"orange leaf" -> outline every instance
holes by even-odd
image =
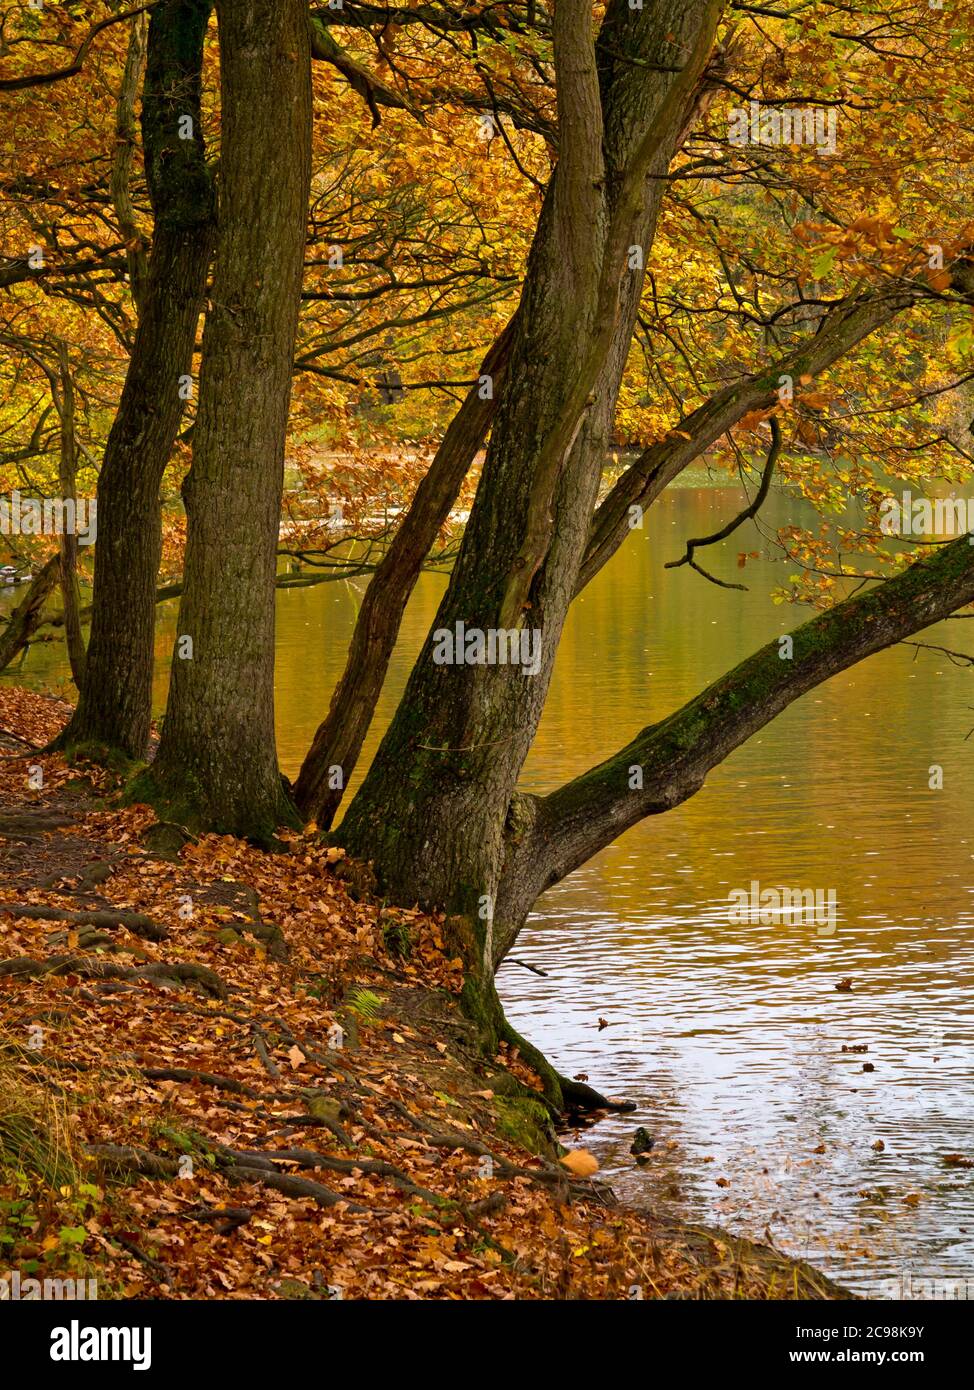
[[[582,1149],[570,1151],[560,1159],[561,1163],[576,1176],[585,1178],[594,1175],[599,1169],[599,1163],[590,1152]]]

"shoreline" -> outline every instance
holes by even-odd
[[[111,776],[38,751],[66,717],[66,704],[5,686],[0,691],[0,856],[0,1121],[19,1115],[25,1150],[18,1159],[0,1147],[0,1198],[26,1167],[32,1221],[16,1232],[7,1263],[49,1276],[97,1277],[101,1297],[326,1299],[337,1286],[342,1297],[500,1299],[850,1299],[856,1297],[804,1262],[713,1227],[659,1219],[624,1204],[597,1178],[586,1150],[560,1151],[534,1075],[515,1047],[478,1055],[459,1007],[460,963],[449,957],[437,916],[385,907],[368,896],[357,867],[309,836],[295,837],[286,854],[269,855],[223,836],[187,837],[142,807],[117,808]],[[43,788],[24,790],[26,759],[43,769]]]

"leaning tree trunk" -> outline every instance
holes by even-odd
[[[206,322],[193,465],[184,487],[188,526],[184,581],[168,707],[159,754],[140,791],[155,801],[175,803],[186,821],[267,841],[280,824],[297,819],[277,769],[274,726],[274,622],[276,559],[293,357],[302,277],[310,181],[312,108],[308,19],[306,0],[217,0],[221,55],[222,110],[221,217],[211,309]]]
[[[324,830],[330,827],[361,753],[399,633],[402,617],[426,556],[447,519],[465,477],[488,432],[504,376],[512,334],[510,323],[489,351],[480,368],[480,381],[471,389],[451,423],[388,550],[368,586],[358,614],[342,678],[334,692],[327,717],[318,728],[293,790],[302,813]],[[479,384],[487,377],[491,388],[486,394]]]
[[[23,598],[11,614],[4,626],[0,627],[0,674],[4,671],[17,656],[28,648],[33,635],[42,624],[44,606],[58,582],[60,573],[60,554],[54,554],[45,564],[32,580]]]
[[[344,674],[334,692],[327,717],[318,728],[295,785],[295,797],[302,812],[322,829],[330,828],[359,757],[398,635],[402,615],[424,557],[446,517],[476,449],[481,445],[495,411],[513,336],[513,322],[487,355],[480,372],[493,380],[494,399],[482,400],[475,386],[452,422],[407,515],[366,592],[351,641]],[[585,445],[594,459],[603,456],[609,440],[618,388],[628,355],[643,279],[641,266],[628,277],[623,288],[621,312],[592,409],[584,425]],[[656,89],[643,81],[641,89],[631,88],[634,107],[621,116],[613,114],[607,140],[621,160],[632,154],[632,135],[639,110],[656,98]],[[617,6],[605,27],[606,49],[610,51],[614,35],[635,22],[635,17]],[[654,202],[636,223],[640,251],[646,250],[652,238],[657,206]],[[607,52],[602,61],[603,86],[617,80],[613,71],[615,56]],[[681,138],[700,113],[691,101],[684,110]]]
[[[449,912],[466,962],[466,1002],[492,1036],[501,1025],[493,989],[495,906],[505,857],[505,832],[518,774],[534,737],[584,550],[614,409],[667,170],[713,41],[718,5],[677,0],[636,13],[622,0],[610,4],[599,41],[597,70],[589,33],[590,7],[559,0],[554,27],[559,109],[559,156],[529,261],[508,373],[474,507],[435,630],[523,628],[541,643],[536,674],[516,665],[452,665],[433,662],[437,644],[431,632],[414,667],[399,709],[342,826],[341,842],[358,857],[371,860],[388,895]]]
[[[211,0],[161,0],[150,20],[142,124],[147,180],[156,219],[147,276],[140,292],[140,316],[120,403],[107,442],[97,488],[98,539],[95,552],[92,621],[78,708],[54,746],[112,751],[137,760],[144,756],[149,738],[157,579],[161,548],[160,487],[189,394],[194,346],[213,243],[215,204],[201,133],[201,68]]]

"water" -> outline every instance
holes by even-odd
[[[638,1204],[774,1241],[863,1292],[881,1292],[890,1278],[974,1278],[974,1171],[944,1164],[947,1153],[974,1157],[974,935],[971,931],[974,845],[974,674],[937,655],[898,647],[813,691],[711,774],[703,791],[666,816],[645,821],[540,900],[514,954],[547,972],[545,978],[507,964],[498,981],[511,1020],[566,1072],[639,1104],[636,1114],[607,1118],[583,1137],[620,1194]],[[722,591],[687,569],[665,571],[663,561],[681,555],[685,536],[710,533],[741,506],[739,492],[693,488],[668,493],[575,606],[562,643],[546,714],[523,779],[532,790],[547,791],[610,753],[756,648],[801,621],[805,612],[772,604],[769,595],[794,566],[767,557],[738,572],[733,556],[764,544],[751,527],[705,553],[708,568],[751,585],[748,593]],[[282,592],[278,604],[278,738],[282,768],[294,776],[341,669],[362,586],[358,581]],[[763,885],[835,890],[838,916],[833,936],[815,924],[737,925],[730,920],[729,892]],[[385,726],[442,592],[443,578],[424,575],[409,607],[367,754]],[[34,649],[24,679],[50,689],[66,677],[60,645]],[[639,1168],[627,1152],[637,1124],[657,1140],[647,1165]],[[777,494],[764,515],[775,526],[801,518],[799,506]],[[966,622],[950,622],[928,640],[966,649]],[[159,621],[159,661],[171,647],[176,616],[171,605]],[[928,787],[933,764],[943,768],[943,790]],[[156,682],[157,707],[165,700],[165,670]]]

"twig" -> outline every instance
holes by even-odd
[[[715,544],[728,537],[746,521],[753,518],[760,509],[769,491],[777,459],[780,453],[782,441],[780,426],[776,418],[771,415],[770,422],[772,441],[758,489],[752,502],[734,518],[718,531],[705,537],[691,539],[686,542],[686,553],[678,560],[665,563],[665,568],[676,568],[686,564],[719,587],[747,591],[747,585],[718,579],[700,566],[693,558],[693,553],[696,548]]]
[[[248,1222],[253,1216],[252,1209],[241,1207],[210,1208],[200,1205],[177,1214],[184,1218],[214,1225],[215,1234],[223,1236],[231,1234],[237,1229]]]
[[[251,1028],[255,1049],[261,1062],[268,1073],[275,1080],[280,1078],[281,1070],[270,1056],[262,1029],[257,1023],[252,1023]]]
[[[500,964],[511,964],[519,966],[528,970],[536,974],[547,978],[549,973],[540,968],[519,959],[507,956]]]

